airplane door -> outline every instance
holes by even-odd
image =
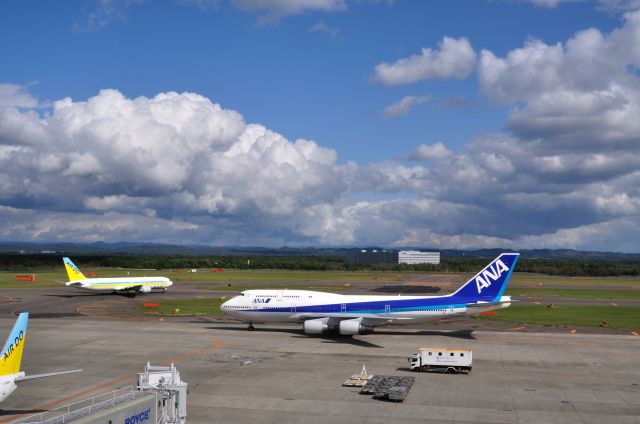
[[[344,313],[346,312],[346,304],[341,304],[341,312]]]
[[[282,291],[278,291],[277,294],[277,301],[282,301],[283,297],[283,295]]]
[[[390,305],[385,305],[385,313],[389,313],[390,311]]]
[[[296,312],[296,305],[295,303],[291,303],[291,312]]]

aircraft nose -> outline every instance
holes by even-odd
[[[231,300],[228,300],[223,303],[222,303],[220,307],[222,311],[225,311],[229,309],[229,307]]]

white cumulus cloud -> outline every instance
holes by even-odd
[[[503,59],[484,49],[481,54],[478,73],[482,91],[494,100],[504,102],[522,102],[512,108],[506,127],[519,136],[529,140],[542,139],[552,141],[557,148],[585,150],[610,149],[627,149],[639,141],[640,127],[637,117],[640,112],[640,82],[637,71],[640,67],[640,12],[625,13],[623,25],[607,34],[593,28],[578,32],[566,42],[548,45],[539,40],[529,40],[524,47],[511,51]]]
[[[411,111],[412,108],[418,105],[426,103],[430,98],[427,96],[406,96],[401,99],[393,103],[385,108],[382,113],[383,117],[391,118],[407,114]]]
[[[6,107],[29,108],[34,108],[38,106],[38,100],[28,92],[25,86],[17,84],[4,83],[0,83],[0,108]]]
[[[448,150],[444,144],[440,142],[431,145],[423,144],[419,145],[416,149],[408,158],[410,160],[439,160],[447,158],[453,154],[450,150]]]
[[[394,86],[404,84],[409,84],[424,80],[453,78],[462,79],[467,77],[473,71],[476,61],[476,54],[468,40],[464,37],[460,38],[444,37],[439,44],[437,49],[423,48],[421,52],[406,58],[400,59],[392,63],[383,62],[375,66],[374,79],[386,85]]]
[[[297,15],[309,12],[328,12],[343,11],[347,9],[347,5],[345,0],[231,0],[232,4],[239,9],[247,11],[261,13],[257,21],[257,25],[263,25],[269,23],[278,21],[282,17],[290,15]]]

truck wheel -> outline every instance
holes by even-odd
[[[448,367],[446,371],[447,373],[451,374],[455,373],[455,369],[452,367]]]

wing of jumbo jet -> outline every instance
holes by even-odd
[[[127,286],[121,287],[116,289],[116,291],[123,292],[140,292],[142,289],[142,285],[136,285],[134,286]]]
[[[397,321],[406,321],[411,319],[409,318],[389,315],[363,316],[362,314],[354,313],[306,313],[295,315],[301,320],[325,318],[329,318],[336,321],[356,319],[362,318],[363,325],[375,326],[387,324]]]
[[[387,324],[391,324],[395,322],[409,321],[412,319],[404,317],[384,316],[379,316],[375,317],[363,317],[361,322],[365,325],[373,327]]]

